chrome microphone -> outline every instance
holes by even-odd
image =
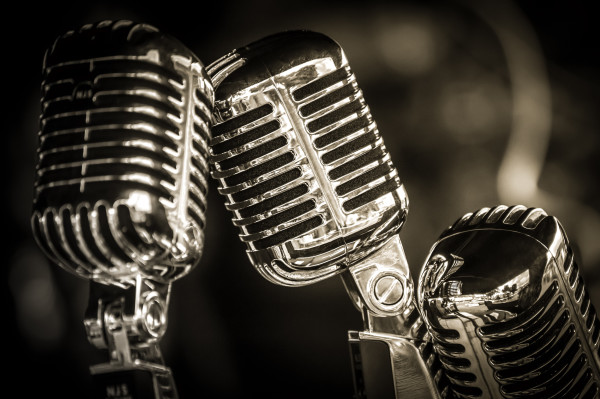
[[[317,282],[335,275],[341,275],[350,296],[363,315],[366,331],[349,333],[349,340],[355,365],[357,397],[391,394],[400,396],[408,390],[415,397],[430,397],[437,395],[434,378],[427,369],[427,360],[435,367],[426,330],[419,317],[413,298],[413,287],[408,266],[398,234],[407,216],[408,197],[341,47],[328,36],[308,31],[289,31],[270,36],[233,51],[209,65],[207,69],[215,88],[214,126],[210,149],[211,174],[219,183],[218,191],[223,195],[242,242],[246,244],[248,257],[259,273],[269,281],[286,286],[301,286]],[[378,344],[386,346],[383,365],[394,376],[384,382],[366,365],[372,361],[366,359]]]
[[[158,344],[166,329],[168,304],[172,282],[188,274],[200,260],[204,238],[211,115],[214,96],[212,85],[201,61],[180,42],[149,25],[121,20],[90,24],[60,36],[44,55],[40,127],[31,225],[37,242],[49,258],[67,271],[90,281],[90,296],[84,322],[89,341],[100,349],[107,349],[111,361],[90,368],[100,397],[133,397],[176,398],[177,394],[169,368],[164,365]]]
[[[433,246],[421,272],[418,285],[419,305],[450,383],[451,390],[457,398],[595,398],[599,396],[600,368],[599,344],[600,324],[565,232],[559,221],[542,209],[500,205],[466,214],[445,231]]]

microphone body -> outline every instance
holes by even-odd
[[[277,284],[292,286],[308,284],[341,272],[344,266],[351,264],[373,252],[400,229],[407,214],[408,198],[341,48],[329,38],[317,34],[299,31],[274,35],[233,52],[207,67],[215,88],[215,123],[211,145],[212,176],[219,181],[219,192],[226,197],[226,206],[233,214],[233,223],[240,228],[240,238],[246,245],[250,261],[265,278]]]
[[[445,231],[433,246],[420,274],[418,289],[419,304],[454,395],[461,398],[593,398],[599,395],[600,368],[599,347],[600,325],[564,230],[558,220],[539,208],[501,205],[466,214]]]
[[[69,272],[90,281],[90,299],[84,322],[89,339],[97,348],[108,349],[111,362],[93,367],[92,372],[100,381],[101,398],[127,393],[142,398],[139,370],[149,371],[155,398],[177,397],[168,368],[164,367],[157,343],[165,332],[171,283],[189,273],[200,259],[204,237],[211,112],[214,95],[211,83],[200,60],[180,42],[151,26],[127,21],[101,21],[61,35],[47,51],[44,59],[38,156],[34,188],[32,228],[37,243],[51,260]]]
[[[428,345],[427,332],[416,312],[409,269],[398,235],[408,213],[408,197],[341,47],[326,35],[305,31],[291,31],[273,35],[235,50],[209,65],[207,69],[215,88],[215,106],[211,145],[211,174],[219,183],[218,191],[222,194],[252,264],[263,277],[276,284],[293,287],[310,284],[340,274],[350,296],[361,313],[367,327],[363,332],[350,332],[350,342],[355,368],[357,397],[364,397],[366,386],[384,385],[399,394],[406,388],[402,367],[393,369],[394,347],[420,365],[418,376],[410,381],[413,392],[431,399],[435,384],[421,356],[422,348]],[[391,380],[378,384],[376,372],[360,359],[371,339],[389,346],[383,368],[390,368]]]

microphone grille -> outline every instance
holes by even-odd
[[[211,149],[216,170],[220,171],[221,183],[220,191],[227,194],[226,207],[235,210],[234,223],[241,226],[253,249],[262,249],[279,244],[293,237],[301,235],[323,223],[322,219],[315,211],[317,199],[303,175],[306,171],[295,160],[303,155],[299,151],[288,144],[295,139],[290,133],[282,129],[281,115],[277,115],[272,104],[266,103],[221,123],[215,123],[213,130],[213,144]],[[274,234],[260,236],[260,233],[281,225]],[[246,224],[246,220],[255,221]]]
[[[350,212],[386,194],[394,191],[402,185],[388,154],[369,109],[365,102],[361,90],[357,87],[356,79],[349,66],[345,66],[294,90],[291,95],[297,102],[298,112],[305,121],[306,128],[311,135],[313,145],[317,152],[338,197],[345,212]]]
[[[499,205],[491,208],[485,207],[473,212],[467,213],[457,220],[443,232],[440,238],[463,231],[472,230],[478,228],[491,228],[498,227],[504,229],[508,229],[517,230],[529,233],[537,227],[548,215],[542,208],[528,208],[522,205],[507,206],[505,205]]]
[[[38,157],[35,180],[32,225],[35,237],[48,256],[64,268],[85,278],[126,283],[139,271],[155,278],[170,281],[187,273],[200,257],[205,221],[211,113],[214,96],[211,83],[201,63],[192,52],[175,39],[160,32],[154,27],[129,21],[102,21],[61,35],[47,52],[44,60]]]
[[[555,217],[549,216],[543,209],[501,205],[466,214],[446,230],[434,246],[421,274],[419,286],[420,304],[437,352],[453,390],[459,397],[594,397],[599,393],[600,363],[600,323],[563,228]]]
[[[408,208],[407,196],[354,76],[339,45],[323,35],[302,31],[294,31],[272,36],[233,52],[210,65],[208,71],[216,86],[215,123],[211,145],[211,175],[219,181],[219,192],[226,196],[226,206],[233,214],[233,223],[240,228],[240,238],[247,244],[250,257],[259,268],[276,260],[299,267],[329,266],[333,263],[347,263],[376,249],[378,242],[398,231],[404,221]],[[292,278],[293,268],[288,268],[285,279]]]

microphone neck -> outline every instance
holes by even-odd
[[[348,340],[351,351],[356,397],[403,397],[405,393],[416,399],[440,399],[447,380],[437,375],[437,362],[426,328],[418,311],[416,304],[411,276],[399,236],[397,234],[387,240],[380,249],[358,263],[354,264],[341,274],[346,290],[363,317],[364,331],[349,331]]]
[[[108,349],[111,364],[125,365],[140,361],[155,364],[163,364],[158,344],[167,329],[167,317],[171,283],[161,283],[138,275],[135,280],[135,285],[125,288],[102,284],[90,279],[89,301],[84,322],[89,342],[99,349]]]
[[[362,315],[365,331],[391,334],[411,338],[416,338],[412,332],[412,318],[415,313],[416,307],[412,280],[406,257],[399,236],[397,234],[387,240],[379,250],[348,268],[341,276],[347,292],[355,305]]]

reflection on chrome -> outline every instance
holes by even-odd
[[[199,262],[203,250],[208,172],[208,146],[213,98],[212,85],[200,60],[178,40],[162,33],[152,26],[122,20],[98,22],[61,35],[47,51],[44,59],[38,156],[31,223],[34,237],[48,258],[69,272],[90,281],[89,300],[84,322],[88,340],[97,348],[107,352],[108,362],[91,366],[94,388],[107,397],[150,397],[148,390],[156,398],[176,398],[177,394],[170,370],[164,363],[159,344],[167,328],[168,307],[172,282],[188,274]]]
[[[408,211],[408,197],[342,48],[332,39],[319,33],[306,31],[290,31],[272,35],[231,52],[209,65],[207,69],[215,87],[215,120],[211,143],[211,174],[219,183],[219,191],[226,199],[226,208],[231,211],[233,224],[239,228],[240,239],[246,244],[248,257],[258,272],[273,283],[289,286],[307,285],[343,272],[346,268],[373,253],[400,230]]]
[[[363,316],[365,331],[349,333],[355,375],[356,397],[361,397],[367,390],[369,397],[379,397],[384,388],[388,397],[437,398],[436,375],[441,372],[425,328],[418,314],[410,272],[398,233],[403,225],[408,211],[408,196],[342,49],[334,40],[320,33],[305,31],[289,31],[270,36],[233,51],[211,64],[207,69],[215,87],[215,118],[210,149],[211,174],[219,183],[218,191],[223,195],[251,263],[262,276],[273,283],[286,286],[302,286],[340,275],[352,300]],[[383,358],[377,358],[375,347],[383,348]],[[391,372],[382,377],[382,368]]]
[[[497,206],[466,214],[444,232],[433,246],[420,274],[418,289],[419,305],[454,394],[459,397],[509,398],[534,397],[538,398],[596,397],[600,375],[599,341],[600,325],[566,235],[559,221],[539,208]]]

